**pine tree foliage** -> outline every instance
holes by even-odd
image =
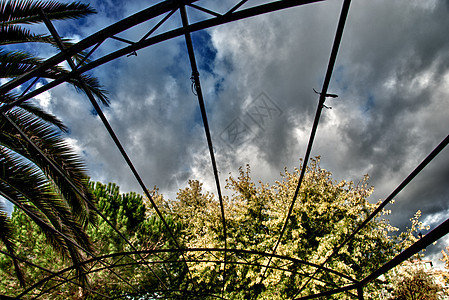
[[[111,297],[118,296],[129,293],[135,293],[132,286],[137,287],[143,291],[160,290],[163,285],[168,286],[179,284],[174,277],[175,272],[182,274],[183,270],[178,263],[165,266],[156,264],[150,264],[153,260],[170,259],[177,261],[177,256],[161,254],[157,255],[145,254],[140,257],[136,255],[128,255],[103,258],[103,265],[98,260],[86,264],[86,270],[97,270],[88,274],[89,286],[84,289],[70,282],[57,286],[62,278],[56,278],[45,285],[35,287],[33,293],[46,292],[48,299],[88,299],[98,297],[92,290]],[[151,250],[166,249],[172,247],[167,231],[158,217],[152,215],[148,212],[141,195],[133,192],[129,193],[121,193],[118,186],[112,183],[106,184],[90,182],[89,186],[96,197],[98,208],[107,218],[136,249],[143,250]],[[51,271],[57,271],[72,267],[71,263],[55,253],[52,248],[45,243],[45,235],[35,223],[31,222],[28,216],[21,209],[15,209],[11,218],[11,226],[16,229],[17,255]],[[132,247],[103,219],[99,218],[96,225],[89,226],[87,233],[91,239],[97,257],[133,251]],[[0,289],[4,294],[13,295],[19,295],[22,290],[12,269],[12,261],[0,253]],[[28,265],[24,270],[26,281],[30,283],[35,283],[52,274]],[[178,233],[182,226],[167,215],[166,219],[173,232]],[[67,271],[61,275],[72,277],[71,272]],[[105,266],[112,266],[110,271]],[[125,283],[119,277],[126,279]]]

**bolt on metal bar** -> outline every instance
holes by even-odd
[[[304,160],[304,164],[302,168],[297,186],[290,206],[278,239],[273,249],[273,254],[276,253],[278,247],[282,239],[293,211],[294,206],[298,197],[299,192],[304,178],[311,152],[314,140],[320,119],[321,114],[330,82],[343,34],[344,27],[346,22],[351,0],[345,0],[343,4],[333,44],[325,77],[324,82],[322,87],[316,112],[307,148]],[[267,268],[266,267],[261,278],[260,282],[261,284],[266,275]],[[271,257],[268,262],[267,267],[271,262]],[[311,281],[309,279],[306,284]]]
[[[227,249],[227,238],[226,223],[223,200],[218,173],[218,170],[215,157],[207,116],[204,100],[199,77],[199,74],[195,57],[192,40],[189,32],[185,31],[185,38],[190,62],[192,70],[193,82],[199,104],[205,132],[210,156],[213,169],[216,186],[219,199],[221,214],[223,230],[224,239],[224,243],[225,249]],[[188,26],[188,19],[185,6],[181,6],[180,10],[182,21],[184,28]],[[223,280],[222,294],[224,289],[226,280],[225,273],[226,275],[226,259],[227,261],[226,251],[224,253]]]

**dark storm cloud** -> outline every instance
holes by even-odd
[[[333,109],[324,109],[311,155],[321,155],[323,167],[332,171],[337,179],[359,180],[367,172],[376,191],[371,201],[385,198],[447,134],[449,105],[449,41],[447,37],[449,1],[383,1],[355,1],[351,7],[329,92],[339,94],[338,98],[325,103]],[[299,165],[299,159],[304,156],[318,99],[313,89],[320,90],[326,70],[342,1],[331,1],[295,8],[213,28],[204,33],[193,34],[198,64],[222,184],[229,172],[237,173],[238,167],[247,163],[251,165],[254,179],[273,183],[286,166],[291,170]],[[171,195],[190,178],[200,179],[215,193],[210,160],[196,98],[192,93],[190,83],[191,72],[183,37],[138,51],[136,56],[122,58],[97,69],[94,73],[111,93],[111,108],[104,108],[110,122],[149,188],[155,185]],[[70,126],[72,138],[83,151],[94,179],[117,182],[124,190],[141,191],[110,138],[90,108],[84,96],[67,91],[67,86],[51,91],[52,110]],[[449,154],[446,150],[398,196],[391,217],[395,225],[404,226],[419,208],[423,211],[424,220],[448,211]],[[99,12],[95,17],[87,18],[80,32],[73,32],[74,26],[57,28],[63,31],[84,37],[148,5],[146,1],[135,0],[115,7],[114,2],[91,2]],[[236,1],[202,1],[204,6],[223,12]],[[144,25],[120,36],[137,41],[152,26]],[[110,42],[98,51],[105,53],[119,44]],[[167,27],[180,23],[177,15],[167,22]],[[268,97],[265,109],[260,99],[260,95]],[[235,132],[246,134],[236,140]],[[201,16],[192,14],[192,20]]]
[[[352,4],[330,90],[339,94],[339,98],[326,104],[333,107],[332,111],[324,110],[314,146],[313,154],[322,156],[322,165],[331,170],[337,178],[357,180],[367,172],[376,190],[372,201],[386,198],[391,192],[446,135],[448,126],[448,42],[445,29],[449,24],[447,2],[439,1],[426,3],[405,1],[363,1]],[[244,120],[245,100],[255,97],[263,90],[283,109],[283,116],[272,120],[271,126],[261,131],[256,128],[256,139],[242,145],[240,151],[228,150],[228,159],[239,163],[243,162],[242,153],[248,153],[246,161],[255,165],[252,171],[262,178],[274,178],[285,164],[291,168],[297,165],[297,159],[304,154],[317,99],[312,90],[321,86],[335,29],[340,3],[328,2],[230,25],[213,31],[213,39],[218,51],[217,67],[225,62],[233,67],[224,78],[234,96],[228,91],[217,106],[214,117],[218,119],[217,132],[238,116]],[[390,218],[394,224],[403,228],[418,209],[422,210],[424,218],[448,209],[447,186],[449,162],[446,150],[436,160],[399,195]]]
[[[350,116],[351,122],[346,122],[342,128],[344,142],[350,145],[347,152],[354,160],[374,163],[369,172],[373,180],[381,186],[381,193],[375,193],[379,196],[386,193],[388,188],[397,184],[446,136],[448,127],[447,110],[448,43],[443,30],[448,27],[448,12],[440,0],[434,8],[424,8],[417,3],[363,3],[363,9],[355,7],[348,22],[346,42],[342,49],[342,62],[348,64],[346,79],[352,97],[357,100],[362,118]],[[414,210],[421,209],[424,215],[433,213],[440,209],[449,206],[446,197],[441,195],[448,195],[448,189],[438,181],[447,179],[448,159],[440,159],[440,166],[430,168],[433,172],[427,171],[429,180],[415,180],[393,208],[392,220],[403,226]],[[447,158],[447,151],[440,154]]]

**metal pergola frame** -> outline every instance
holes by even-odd
[[[152,271],[152,265],[177,264],[182,263],[185,267],[193,290],[170,291],[174,293],[196,293],[200,292],[190,272],[189,263],[198,263],[207,262],[219,265],[223,280],[221,291],[208,291],[202,295],[223,299],[227,266],[232,264],[257,265],[264,270],[259,278],[259,284],[265,280],[267,269],[275,269],[307,278],[302,286],[297,287],[296,295],[291,299],[311,299],[345,292],[364,300],[363,289],[367,284],[411,257],[449,232],[449,218],[401,253],[363,279],[355,279],[326,267],[326,263],[335,255],[365,226],[443,150],[449,142],[449,135],[427,156],[379,206],[337,247],[331,253],[322,264],[318,265],[277,254],[277,249],[284,235],[288,220],[292,213],[305,173],[305,166],[301,170],[299,181],[287,212],[282,229],[277,240],[270,253],[229,248],[226,241],[226,219],[217,167],[194,50],[190,33],[239,20],[288,8],[320,2],[325,0],[281,0],[241,9],[243,5],[252,2],[248,0],[239,1],[225,13],[221,14],[196,4],[197,0],[166,0],[115,23],[86,38],[69,48],[65,49],[56,30],[43,11],[42,16],[48,29],[60,47],[60,52],[30,71],[0,86],[0,94],[5,94],[22,85],[26,87],[23,92],[14,102],[0,106],[1,116],[14,124],[7,116],[6,112],[21,103],[75,77],[81,82],[81,86],[133,174],[174,242],[175,248],[171,249],[142,251],[136,248],[98,211],[100,215],[131,247],[133,251],[113,254],[99,257],[87,252],[92,258],[77,265],[55,272],[42,268],[22,258],[13,257],[18,260],[47,272],[49,276],[36,283],[15,297],[21,297],[33,294],[35,288],[49,285],[50,287],[33,296],[37,298],[62,284],[69,283],[76,284],[77,277],[70,274],[72,270],[83,265],[93,264],[83,275],[107,270],[124,282],[130,285],[136,294],[156,291],[142,291],[117,274],[114,269],[131,265],[144,265],[150,269],[160,282],[166,293],[168,290],[161,279]],[[198,99],[220,205],[221,223],[224,239],[224,248],[182,248],[178,242],[129,157],[94,97],[80,76],[86,72],[118,58],[133,54],[140,50],[165,41],[184,36],[192,72],[193,89]],[[328,90],[349,10],[351,0],[343,0],[341,12],[323,84],[319,96],[317,108],[304,159],[305,164],[308,162],[326,98],[333,95],[328,94]],[[344,285],[330,287],[329,291],[302,297],[297,297],[311,280],[322,280],[317,277],[319,272],[329,272],[346,281]],[[40,87],[30,91],[44,72],[64,61],[68,62],[72,72],[61,76]],[[139,41],[129,41],[117,35],[135,26],[151,20],[160,20]],[[86,61],[108,38],[125,43],[124,47],[91,61]],[[180,13],[182,23],[180,27],[154,34],[176,11]],[[20,134],[45,158],[52,168],[61,174],[66,174],[23,133]],[[193,23],[189,23],[186,7],[203,12],[206,17]],[[263,264],[250,261],[244,259],[236,260],[237,255],[244,254],[267,258],[269,263]],[[143,256],[151,254],[157,256],[166,253],[180,256],[180,260],[163,259],[156,261],[149,260]],[[294,272],[284,266],[288,265],[309,266],[314,269],[313,273]],[[216,260],[205,260],[188,257],[193,253],[209,253],[215,256]],[[71,57],[82,52],[88,53],[84,61],[76,65]],[[277,265],[271,260],[275,258],[283,262],[283,266]],[[111,298],[99,293],[98,297]],[[131,261],[119,263],[129,257]],[[71,178],[64,176],[70,184]],[[219,259],[214,253],[224,258]],[[112,264],[108,261],[116,259]],[[55,229],[56,234],[62,234]],[[4,255],[11,255],[2,251]],[[98,262],[102,267],[97,267]]]

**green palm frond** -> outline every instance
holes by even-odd
[[[10,78],[18,76],[31,70],[35,67],[41,64],[43,60],[22,51],[5,51],[0,49],[0,78]],[[80,75],[80,77],[84,82],[95,97],[104,105],[109,105],[109,100],[107,96],[108,92],[102,87],[97,78],[85,74]],[[56,79],[70,73],[69,71],[59,66],[56,66],[43,72],[42,77],[50,79]],[[82,92],[82,84],[78,78],[72,78],[67,81],[74,86],[77,90]]]
[[[0,164],[4,170],[0,177],[0,185],[3,197],[4,197],[20,208],[28,207],[29,210],[31,202],[35,206],[39,207],[39,210],[32,208],[33,214],[31,216],[29,211],[24,211],[31,217],[39,222],[39,226],[54,224],[57,230],[61,229],[63,220],[54,212],[64,210],[64,205],[62,201],[56,197],[47,180],[36,167],[27,163],[12,152],[6,149],[0,149]],[[58,243],[52,243],[53,246],[62,252]]]
[[[88,4],[83,4],[79,2],[67,3],[62,3],[55,1],[44,1],[16,0],[7,1],[3,0],[0,3],[0,22],[2,26],[14,24],[30,24],[43,22],[40,13],[41,9],[44,10],[50,20],[76,19],[91,14],[95,13],[95,10],[91,8]]]
[[[65,141],[61,133],[68,130],[56,117],[29,103],[23,103],[0,116],[0,195],[22,210],[30,220],[37,224],[55,250],[78,265],[86,256],[74,243],[92,252],[90,241],[85,231],[88,222],[95,221],[90,204],[95,202],[88,187],[85,167],[80,158]],[[49,20],[76,19],[96,12],[89,5],[78,2],[68,3],[61,3],[57,1],[13,0],[0,0],[0,45],[6,45],[28,43],[43,43],[58,47],[51,35],[33,33],[30,29],[19,26],[43,22],[40,12],[44,11]],[[43,63],[43,59],[22,51],[0,49],[0,78],[12,78],[23,75]],[[96,78],[83,74],[78,77],[66,80],[78,90],[82,88],[82,79],[100,102],[108,104],[107,94]],[[0,239],[10,252],[14,251],[14,243],[7,217],[0,211]],[[41,78],[56,79],[69,75],[70,71],[60,66],[54,66],[39,74]],[[0,96],[0,103],[12,103],[19,96],[11,92]],[[85,53],[79,53],[72,57],[76,63],[88,63]],[[70,48],[73,44],[69,39],[63,39],[64,48]],[[85,270],[78,266],[77,273],[82,274]],[[81,275],[80,282],[86,283],[87,278]],[[14,261],[17,271],[20,272],[20,265]],[[23,279],[22,275],[18,273],[19,279]]]
[[[29,164],[20,157],[15,155],[11,151],[0,148],[0,164],[4,171],[0,176],[0,192],[2,196],[24,211],[40,228],[45,235],[48,242],[60,254],[71,259],[74,264],[80,263],[84,256],[81,250],[70,241],[72,241],[88,251],[93,251],[88,237],[77,222],[73,219],[69,208],[54,191],[52,185],[42,173],[39,168]],[[78,271],[82,272],[83,268]]]
[[[49,124],[51,124],[57,127],[57,128],[63,132],[67,133],[69,131],[68,130],[67,126],[63,124],[60,120],[53,115],[49,114],[40,108],[30,103],[25,102],[19,105],[19,107],[23,109],[32,114],[41,120]]]
[[[82,74],[79,79],[77,78],[71,78],[68,82],[72,84],[75,87],[78,92],[84,92],[80,79],[86,84],[91,93],[104,105],[107,106],[109,105],[109,100],[107,96],[108,92],[107,90],[102,87],[97,78],[86,74]]]
[[[54,47],[59,50],[59,46],[52,36],[48,35],[38,34],[33,34],[30,30],[17,26],[6,26],[0,27],[0,45],[9,45],[27,43],[43,43],[48,44]],[[79,52],[81,53],[76,53],[73,57],[76,63],[84,62],[83,64],[87,63],[91,60],[86,59],[86,52]],[[61,41],[65,48],[69,48],[75,44],[71,40],[62,38]]]
[[[87,179],[85,175],[85,167],[80,158],[65,142],[60,133],[50,126],[33,115],[25,112],[19,108],[15,108],[8,113],[8,117],[29,136],[32,141],[57,165],[63,170],[65,177],[58,172],[52,167],[48,163],[26,140],[22,138],[13,125],[8,122],[5,118],[0,118],[0,142],[6,147],[26,158],[31,161],[41,169],[47,177],[52,179],[57,187],[68,203],[79,220],[86,220],[89,206],[74,190],[68,181],[75,185],[82,194],[91,200],[93,199],[86,185]]]
[[[9,219],[7,215],[4,211],[3,205],[0,205],[0,238],[9,254],[14,255],[16,248],[14,238],[14,232]],[[12,258],[15,270],[16,275],[20,282],[21,286],[25,286],[25,280],[21,269],[19,263],[16,259]]]
[[[35,42],[52,44],[56,44],[52,36],[51,35],[35,34],[28,29],[19,26],[13,25],[8,26],[2,26],[0,29],[0,45],[18,44],[21,43]]]
[[[27,72],[36,66],[41,64],[42,60],[28,53],[21,51],[7,51],[0,48],[0,78],[10,78],[18,76]]]
[[[49,221],[47,216],[33,206],[26,203],[21,203],[17,196],[21,199],[20,194],[14,192],[14,190],[4,185],[4,183],[0,180],[0,195],[16,205],[17,209],[20,209],[30,221],[34,222],[39,228],[44,235],[49,245],[58,253],[64,257],[70,258],[73,263],[76,267],[77,276],[81,284],[86,284],[88,281],[85,274],[86,267],[78,265],[87,257],[82,254],[82,250],[78,247],[82,247],[85,249],[90,249],[79,245],[75,239],[72,231],[66,229],[68,228],[63,224],[56,226],[51,226],[56,224]]]
[[[46,112],[40,108],[28,102],[23,102],[18,106],[26,111],[34,115],[43,121],[54,126],[63,132],[68,132],[67,126],[62,123],[58,118],[53,115]],[[18,95],[11,93],[0,95],[0,103],[4,103],[6,104],[11,103],[17,99]]]

